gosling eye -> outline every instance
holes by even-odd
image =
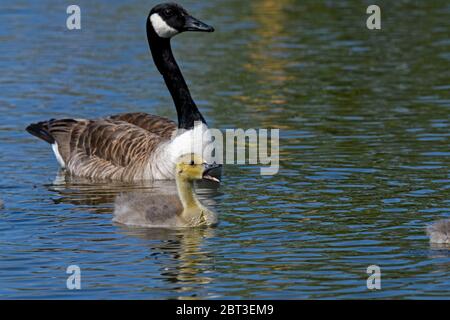
[[[193,166],[195,164],[193,160],[191,160],[190,165]]]

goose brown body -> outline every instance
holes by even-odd
[[[96,120],[74,119],[51,120],[31,125],[27,128],[29,132],[57,146],[59,154],[64,162],[64,168],[76,176],[98,179],[110,179],[128,181],[147,179],[149,162],[157,153],[157,148],[165,143],[169,143],[171,137],[177,129],[176,124],[167,118],[141,113],[129,113],[112,116],[108,118]],[[161,177],[161,179],[172,177]]]

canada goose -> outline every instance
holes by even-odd
[[[178,126],[170,119],[144,113],[126,113],[95,120],[79,119],[53,119],[29,125],[25,130],[51,144],[58,163],[72,175],[97,179],[109,179],[126,181],[174,179],[175,161],[180,155],[193,152],[194,148],[200,147],[200,153],[210,141],[205,121],[192,98],[185,81],[172,53],[170,39],[177,34],[187,31],[214,32],[214,28],[189,15],[185,9],[174,3],[163,3],[152,8],[147,18],[146,27],[148,41],[155,65],[162,75],[174,101],[178,117]],[[220,174],[220,170],[216,170],[216,174]]]
[[[450,244],[450,219],[445,219],[447,220],[440,220],[427,227],[427,233],[430,238],[430,242],[436,244]]]
[[[193,185],[195,180],[207,179],[219,182],[218,179],[209,175],[210,171],[217,168],[216,164],[211,165],[207,164],[198,155],[192,154],[181,156],[176,165],[176,182],[178,195],[167,195],[138,193],[124,194],[119,195],[116,199],[113,221],[119,223],[127,225],[147,227],[166,227],[170,228],[203,226],[211,226],[217,224],[218,219],[217,214],[202,205],[196,196]]]

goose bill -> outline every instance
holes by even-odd
[[[185,24],[183,28],[184,30],[182,31],[188,31],[207,32],[214,32],[214,28],[211,26],[191,16],[186,16],[185,19]]]

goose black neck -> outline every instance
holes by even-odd
[[[147,23],[147,37],[155,65],[164,78],[167,87],[173,99],[177,111],[178,121],[178,127],[182,129],[192,129],[195,121],[200,121],[205,124],[207,123],[201,114],[192,98],[186,83],[179,67],[173,55],[170,42],[170,38],[163,38],[159,37],[151,26]]]

